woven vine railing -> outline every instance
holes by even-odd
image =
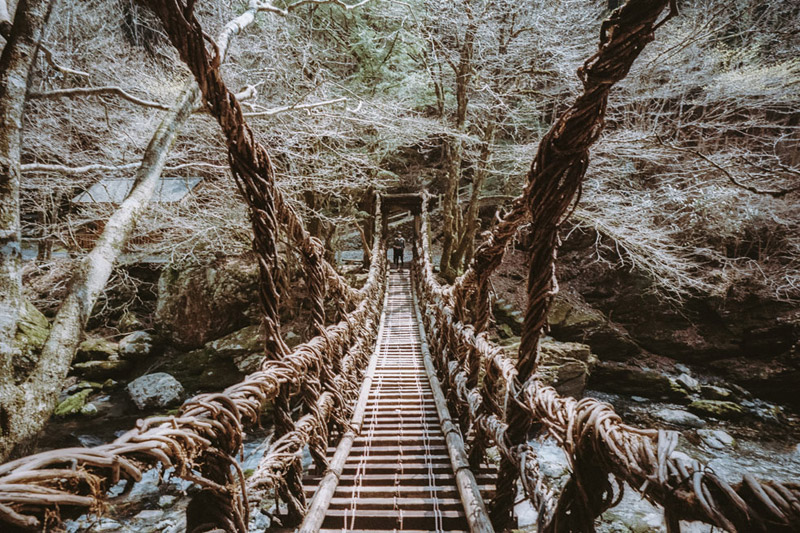
[[[192,532],[213,531],[246,532],[249,512],[248,491],[257,496],[273,491],[288,505],[288,522],[300,520],[306,506],[300,481],[302,450],[309,445],[318,467],[324,468],[330,428],[344,429],[374,337],[385,291],[385,251],[377,239],[372,250],[373,260],[366,283],[360,290],[351,287],[324,258],[322,243],[307,232],[302,221],[274,185],[274,170],[266,148],[256,142],[236,99],[221,80],[219,50],[211,43],[213,54],[206,49],[207,40],[189,5],[175,2],[150,3],[194,75],[208,110],[216,117],[227,139],[230,165],[238,187],[248,205],[254,234],[253,247],[259,262],[262,319],[265,329],[265,359],[261,369],[220,393],[198,395],[185,403],[177,416],[148,418],[110,444],[88,449],[78,448],[54,450],[18,459],[0,466],[0,524],[6,529],[43,531],[59,524],[64,517],[102,511],[105,492],[122,479],[130,484],[141,479],[142,471],[157,466],[174,468],[174,473],[203,487],[187,508],[187,530]],[[279,334],[276,235],[282,229],[303,258],[312,302],[312,325],[320,335],[290,352]],[[269,403],[274,404],[275,441],[254,474],[246,483],[235,458],[241,451],[245,429],[258,424],[262,410]],[[324,308],[326,297],[345,313],[340,323],[326,327]],[[290,407],[293,397],[301,398],[302,414],[294,421]]]
[[[427,218],[423,209],[420,231],[415,240],[414,283],[426,309],[423,319],[438,371],[446,387],[451,413],[457,413],[471,452],[495,445],[502,457],[513,464],[524,489],[524,494],[539,512],[539,532],[594,531],[594,520],[621,500],[624,482],[650,501],[664,508],[670,533],[679,531],[679,520],[699,520],[733,532],[779,532],[800,531],[800,484],[758,480],[747,473],[739,483],[729,484],[703,464],[674,453],[677,443],[677,433],[663,430],[641,429],[624,424],[610,405],[591,398],[580,400],[561,396],[535,376],[524,384],[519,382],[517,363],[473,327],[458,320],[458,313],[449,300],[450,290],[436,280],[430,259]],[[513,444],[508,438],[508,408],[512,404],[524,412],[533,426],[559,443],[567,456],[572,474],[559,495],[540,477],[534,449],[528,442]],[[470,456],[474,467],[486,458]],[[480,381],[476,376],[482,368],[485,373]],[[475,436],[486,440],[476,443]]]

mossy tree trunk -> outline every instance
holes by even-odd
[[[20,190],[20,162],[24,106],[29,81],[40,42],[55,0],[19,0],[13,25],[8,33],[8,39],[0,57],[0,403],[0,460],[7,455],[8,443],[12,440],[18,416],[15,406],[6,403],[5,398],[15,388],[13,367],[15,358],[20,355],[15,340],[21,308],[23,304],[21,279]],[[34,398],[23,398],[22,401],[35,406]]]

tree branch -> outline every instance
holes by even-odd
[[[65,165],[55,164],[33,163],[21,165],[22,172],[30,173],[39,172],[54,172],[73,175],[86,173],[96,171],[107,171],[112,172],[137,168],[142,165],[141,161],[137,162],[119,165],[91,164],[78,167],[70,167]],[[227,169],[228,165],[214,165],[209,163],[199,162],[194,162],[165,167],[164,170],[173,171],[190,167],[204,167],[214,169]]]
[[[112,95],[120,97],[130,102],[141,106],[163,110],[170,110],[168,105],[157,102],[136,97],[122,88],[117,86],[104,86],[102,87],[82,87],[52,90],[50,91],[29,93],[28,98],[36,99],[93,96]],[[250,85],[234,96],[241,102],[250,99],[257,97],[256,85]],[[197,111],[205,111],[204,107],[198,107]]]
[[[64,89],[59,89],[43,92],[35,92],[29,94],[29,98],[36,99],[69,97],[76,96],[110,95],[114,95],[141,106],[154,108],[162,110],[168,110],[169,106],[156,102],[139,98],[131,94],[124,89],[116,86],[105,86],[103,87],[83,87]]]
[[[43,53],[46,61],[52,68],[64,74],[70,74],[89,78],[90,74],[83,71],[72,69],[64,66],[55,61],[53,53],[44,43],[40,43],[39,48]]]
[[[659,144],[675,151],[688,153],[692,154],[706,162],[724,174],[732,184],[755,194],[771,196],[775,198],[780,198],[792,192],[800,190],[800,186],[795,187],[769,190],[763,190],[740,182],[726,169],[699,151],[688,148],[680,147],[666,143],[660,136],[656,135]]]
[[[348,101],[346,97],[341,97],[335,99],[313,103],[301,104],[296,104],[288,106],[282,106],[264,111],[247,113],[242,114],[246,117],[250,117],[273,116],[285,112],[295,110],[309,109]]]

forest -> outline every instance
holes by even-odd
[[[299,531],[336,530],[691,532],[800,531],[800,87],[800,4],[793,0],[551,0],[0,0],[0,531]],[[397,444],[397,460],[442,490],[406,494],[397,476],[383,493],[363,465],[396,462],[368,456],[373,442],[420,430],[423,440]],[[380,382],[423,424],[376,429]],[[421,404],[408,407],[399,388],[411,367]],[[430,438],[427,411],[438,432]]]

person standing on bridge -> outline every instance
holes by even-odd
[[[393,260],[394,266],[402,270],[404,263],[404,256],[405,240],[400,232],[397,232],[392,243],[393,251]]]

